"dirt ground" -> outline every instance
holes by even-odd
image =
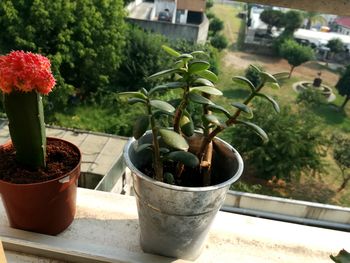
[[[261,65],[265,70],[269,72],[274,73],[285,71],[289,72],[290,67],[287,61],[283,59],[273,57],[242,52],[237,52],[227,51],[223,59],[226,67],[232,66],[236,68],[242,69],[246,69],[250,64],[254,64]],[[316,76],[318,71],[322,71],[322,79],[328,84],[332,86],[336,84],[338,80],[339,75],[328,70],[323,68],[321,62],[310,61],[294,69],[293,75],[301,78],[305,78],[305,80],[313,80]]]

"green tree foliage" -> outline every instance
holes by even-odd
[[[333,144],[333,157],[341,171],[342,180],[342,184],[340,186],[337,191],[339,192],[341,191],[347,186],[350,179],[350,139],[344,137],[338,136],[333,136],[332,140]]]
[[[267,9],[260,14],[260,18],[264,23],[268,25],[267,32],[269,34],[273,33],[271,31],[273,27],[279,28],[283,26],[284,25],[284,21],[283,19],[284,15],[281,11],[277,10]]]
[[[339,53],[343,51],[344,51],[344,44],[340,38],[334,38],[330,40],[329,40],[327,44],[327,47],[331,49],[329,50],[334,53]]]
[[[124,34],[125,29],[123,4],[122,0],[57,0],[53,1],[39,0],[20,1],[10,0],[2,0],[0,4],[0,53],[6,53],[10,51],[19,49],[41,53],[50,57],[54,73],[58,83],[56,90],[50,96],[48,105],[52,108],[62,109],[63,105],[57,104],[67,102],[67,95],[71,94],[73,86],[82,94],[87,95],[100,89],[105,89],[112,84],[113,77],[121,62],[125,39]]]
[[[215,35],[224,28],[224,24],[223,21],[215,16],[210,20],[209,31],[213,32],[212,33],[212,35]]]
[[[138,90],[142,87],[149,89],[151,84],[147,77],[164,68],[170,67],[170,60],[168,56],[164,56],[164,52],[161,47],[163,44],[167,43],[167,39],[164,36],[147,32],[137,27],[129,26],[127,33],[127,42],[124,53],[125,57],[117,73],[119,90],[127,91]]]
[[[319,24],[325,25],[327,24],[327,20],[317,12],[311,11],[306,11],[308,12],[304,12],[302,15],[307,21],[306,25],[306,29],[311,29],[312,25],[312,24],[317,23],[321,23]]]
[[[348,65],[343,73],[339,79],[336,85],[336,87],[340,95],[345,97],[345,99],[343,103],[340,108],[343,110],[345,107],[350,98],[350,65]]]
[[[290,78],[295,67],[296,67],[314,58],[314,52],[311,47],[305,46],[303,46],[299,44],[295,41],[290,39],[288,39],[282,43],[279,48],[279,50],[281,57],[287,60],[291,67],[289,78]]]
[[[217,34],[218,35],[214,35],[210,40],[211,45],[216,48],[220,50],[221,50],[227,47],[228,46],[228,42],[225,36]]]
[[[289,107],[282,107],[279,114],[274,113],[270,106],[260,100],[255,100],[254,122],[269,134],[269,141],[265,144],[253,133],[238,125],[231,132],[231,142],[245,158],[249,170],[253,170],[256,176],[268,179],[276,178],[290,181],[292,178],[297,179],[303,174],[311,174],[315,172],[321,172],[323,167],[321,159],[321,145],[324,143],[323,136],[317,128],[317,119],[305,109],[300,113],[293,113]]]
[[[303,17],[300,12],[292,10],[287,12],[286,12],[283,17],[284,31],[289,34],[292,35],[294,31],[302,26],[303,21]]]
[[[213,7],[214,3],[214,1],[212,0],[207,0],[206,3],[206,8],[207,10]]]

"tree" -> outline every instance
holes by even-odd
[[[307,175],[311,175],[316,172],[323,173],[323,163],[321,157],[323,153],[321,148],[325,141],[323,136],[317,126],[318,121],[314,114],[312,114],[306,109],[302,109],[300,113],[291,111],[290,107],[281,107],[280,113],[276,114],[267,102],[260,100],[254,100],[254,122],[264,130],[268,135],[269,141],[265,144],[252,132],[238,125],[227,135],[231,138],[230,143],[235,146],[245,159],[248,170],[253,172],[255,176],[267,179],[272,179],[272,177],[289,181],[294,178],[298,179],[302,174]]]
[[[340,38],[334,38],[330,40],[329,40],[327,44],[328,49],[329,48],[332,55],[330,56],[333,57],[335,53],[336,54],[341,52],[345,50],[344,48],[344,44]]]
[[[340,107],[341,110],[345,110],[344,109],[347,103],[350,99],[350,65],[348,65],[343,73],[339,79],[335,87],[336,87],[338,91],[341,96],[345,96],[345,99],[343,103]]]
[[[113,83],[114,76],[122,60],[122,54],[125,43],[125,24],[124,20],[125,14],[122,0],[78,0],[74,1],[63,0],[48,1],[44,0],[26,1],[2,0],[0,4],[0,52],[5,54],[11,50],[20,49],[44,54],[50,57],[54,73],[60,87],[56,89],[49,97],[51,107],[62,109],[60,105],[51,104],[62,92],[69,96],[74,86],[81,94],[88,95],[100,89],[108,89]],[[66,101],[67,97],[61,99]]]
[[[267,24],[267,33],[270,34],[272,33],[272,27],[276,27],[279,28],[283,26],[284,24],[284,23],[283,19],[284,15],[281,11],[277,10],[267,9],[268,10],[264,10],[260,15],[260,19],[266,24]]]
[[[171,65],[167,56],[165,56],[161,47],[168,42],[164,36],[158,34],[154,34],[134,26],[129,26],[127,33],[127,43],[124,52],[124,59],[117,73],[117,78],[120,88],[118,89],[125,91],[138,90],[143,87],[149,90],[151,83],[147,78],[149,76],[163,68],[166,68]],[[131,77],[133,81],[130,81]]]
[[[322,24],[322,25],[327,24],[327,22],[325,18],[317,12],[312,11],[308,11],[303,13],[303,17],[307,20],[306,25],[306,29],[311,29],[312,25],[313,24],[318,22]]]
[[[333,157],[341,171],[342,179],[342,183],[338,189],[336,190],[339,192],[343,190],[347,185],[350,180],[350,171],[349,173],[350,165],[350,139],[344,137],[334,136],[333,137]]]
[[[281,57],[287,60],[291,67],[291,69],[289,74],[289,78],[290,78],[295,67],[296,67],[314,58],[314,53],[311,47],[305,46],[303,46],[299,44],[295,41],[291,39],[288,39],[282,43],[279,49]]]
[[[296,29],[300,28],[303,22],[303,18],[300,12],[292,10],[285,13],[283,18],[284,30],[287,34],[287,32],[291,35],[293,34]]]
[[[225,36],[221,35],[217,35],[213,36],[210,40],[211,45],[216,48],[220,50],[221,50],[227,47],[228,43],[228,42]]]
[[[224,28],[224,24],[222,20],[214,16],[210,21],[209,30],[212,31],[212,34],[215,35]]]

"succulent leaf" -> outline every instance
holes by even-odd
[[[175,111],[175,108],[170,104],[164,101],[158,100],[151,100],[150,102],[151,106],[156,108],[165,112],[167,112],[171,113]]]
[[[240,76],[234,76],[232,80],[238,84],[239,84],[245,87],[249,87],[253,93],[254,91],[255,93],[255,87],[253,83],[251,81],[244,77]]]
[[[155,79],[166,76],[176,73],[182,72],[181,69],[176,68],[174,69],[170,69],[161,71],[154,74],[148,77],[148,79]]]
[[[171,130],[165,129],[160,129],[159,132],[161,137],[165,143],[166,144],[171,147],[179,150],[186,151],[188,150],[189,146],[186,140],[179,134]]]
[[[177,162],[179,162],[185,165],[193,168],[199,165],[199,161],[197,157],[193,154],[189,152],[181,151],[175,151],[171,152],[166,156],[167,158]]]
[[[168,46],[164,45],[162,45],[162,48],[165,52],[174,57],[179,57],[181,54],[175,50]]]
[[[147,130],[149,126],[149,116],[145,115],[143,115],[139,117],[134,124],[133,129],[133,136],[135,139],[139,139]]]
[[[205,70],[197,72],[196,73],[196,74],[214,83],[218,81],[218,78],[216,74],[209,70]]]
[[[213,102],[206,98],[200,95],[193,92],[190,92],[189,96],[188,96],[191,101],[197,103],[207,105],[212,105],[213,103]]]
[[[189,90],[192,91],[197,91],[212,95],[219,95],[219,96],[223,94],[221,91],[213,87],[207,86],[196,86],[198,87],[194,87]]]
[[[277,113],[280,113],[280,109],[278,104],[274,99],[267,95],[262,93],[257,93],[256,95],[260,97],[264,98],[269,101],[272,105],[274,109]]]
[[[206,70],[210,67],[210,64],[207,62],[206,61],[202,61],[198,60],[199,61],[194,61],[190,63],[188,68],[188,72],[191,74],[199,72]]]
[[[268,137],[265,131],[261,128],[255,124],[250,122],[238,120],[235,122],[238,124],[242,124],[248,126],[248,127],[253,129],[253,130],[263,141],[263,143],[267,143],[268,141]]]

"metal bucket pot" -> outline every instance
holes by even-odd
[[[143,166],[144,163],[150,161],[150,154],[138,154],[135,150],[137,146],[138,142],[131,138],[124,148],[124,158],[133,175],[134,189],[137,201],[140,228],[141,232],[140,239],[142,248],[144,252],[152,253],[165,256],[190,260],[195,260],[200,254],[204,246],[205,241],[211,225],[215,216],[223,203],[227,192],[231,184],[238,180],[242,173],[243,169],[243,162],[241,157],[237,151],[231,146],[225,142],[215,138],[212,178],[216,185],[205,187],[184,187],[166,184],[155,180],[143,174],[138,168]],[[151,133],[147,132],[140,140],[140,142],[151,142]],[[199,136],[192,138],[189,142],[190,146],[194,145],[198,142],[200,137]]]

